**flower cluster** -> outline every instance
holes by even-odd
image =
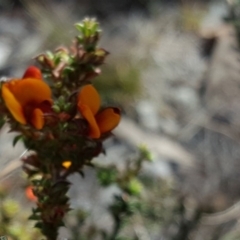
[[[30,124],[38,130],[42,129],[45,121],[44,118],[44,113],[51,111],[51,106],[52,102],[51,91],[50,87],[42,80],[41,70],[31,65],[26,71],[22,79],[12,79],[2,85],[2,97],[8,109],[17,122],[24,124]]]
[[[48,239],[56,239],[58,227],[63,224],[62,219],[69,210],[69,200],[66,194],[70,184],[67,180],[68,175],[76,172],[83,175],[83,166],[92,164],[91,160],[103,151],[102,142],[120,122],[120,109],[115,107],[102,107],[100,95],[92,83],[92,79],[100,73],[100,67],[108,53],[97,45],[100,35],[98,24],[94,19],[86,19],[81,23],[76,25],[79,34],[74,41],[74,45],[69,48],[62,47],[53,52],[43,53],[36,57],[39,67],[29,66],[21,78],[13,78],[1,84],[1,105],[9,123],[12,131],[16,131],[20,134],[14,139],[14,143],[22,139],[27,149],[34,151],[34,153],[23,159],[23,168],[32,185],[27,192],[28,196],[36,201],[37,206],[33,211],[31,218],[37,221],[36,225]]]
[[[117,126],[120,120],[120,112],[118,108],[106,108],[101,111],[99,111],[100,107],[100,99],[99,95],[96,90],[92,85],[87,85],[82,88],[78,96],[78,109],[81,114],[87,121],[89,125],[89,131],[88,133],[89,137],[95,138],[99,138],[102,134],[110,132],[113,129]]]
[[[34,66],[30,66],[26,71],[21,79],[12,79],[7,82],[2,84],[2,97],[9,111],[17,122],[24,125],[29,124],[38,130],[40,130],[44,127],[45,121],[45,115],[53,114],[52,104],[54,104],[51,89],[48,84],[43,81],[40,69]],[[120,110],[117,108],[109,107],[99,111],[101,104],[99,93],[97,91],[92,85],[88,84],[80,88],[77,98],[76,105],[80,116],[88,122],[88,132],[87,136],[91,138],[100,138],[103,134],[111,132],[118,124],[120,120]],[[60,113],[59,116],[63,116]],[[76,117],[78,117],[76,113]]]

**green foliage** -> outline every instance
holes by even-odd
[[[179,23],[181,28],[186,31],[191,31],[196,32],[198,31],[203,18],[205,14],[205,9],[199,5],[197,4],[191,5],[191,2],[183,2],[181,10],[180,20]]]
[[[143,187],[141,183],[138,179],[134,178],[130,180],[126,187],[126,191],[131,195],[140,195],[143,189]]]
[[[105,102],[109,103],[114,102],[118,103],[124,106],[128,106],[130,101],[139,96],[141,92],[140,70],[140,66],[137,66],[131,63],[131,60],[119,57],[110,63],[107,63],[103,68],[103,75],[98,76],[98,81],[96,81],[96,86],[99,91]]]
[[[145,159],[145,160],[150,162],[153,161],[153,158],[151,153],[145,145],[141,145],[140,147],[139,145],[139,150],[140,158]]]
[[[64,225],[63,219],[70,210],[69,198],[67,194],[71,183],[66,178],[75,172],[83,175],[83,166],[92,166],[91,161],[103,151],[102,141],[111,136],[111,130],[117,126],[121,118],[119,108],[101,109],[101,97],[90,81],[101,73],[100,67],[104,62],[108,52],[98,46],[100,31],[98,22],[94,19],[85,18],[81,23],[76,24],[77,33],[72,46],[57,48],[54,52],[48,51],[35,57],[40,67],[30,66],[26,71],[22,78],[12,79],[3,84],[0,105],[3,109],[11,130],[20,133],[13,139],[13,146],[21,139],[27,149],[35,152],[22,159],[23,169],[31,183],[30,189],[33,193],[32,200],[36,202],[36,206],[32,210],[32,214],[28,219],[36,221],[34,226],[40,229],[43,235],[49,240],[56,240],[59,228]],[[12,93],[12,85],[17,91],[24,94],[24,101],[14,95],[15,89]],[[22,83],[28,89],[29,95],[21,90]],[[18,108],[8,102],[13,98]],[[38,100],[37,94],[46,96]],[[114,125],[109,124],[113,119]]]
[[[229,7],[229,11],[228,16],[226,16],[225,20],[233,25],[234,29],[235,28],[237,40],[238,42],[238,46],[240,49],[240,11],[239,13],[240,7],[240,1],[238,0],[234,0],[232,1],[228,1]]]
[[[31,223],[27,221],[27,216],[29,212],[22,209],[18,202],[18,201],[12,199],[12,198],[8,197],[8,191],[2,187],[0,186],[0,236],[4,235],[8,237],[8,239],[17,240],[31,240],[33,239],[40,240],[40,232],[36,229],[34,229],[32,224]]]
[[[116,182],[117,172],[117,170],[113,167],[111,168],[102,168],[98,170],[97,175],[99,181],[102,186],[106,187],[110,185],[115,182]]]
[[[97,175],[99,182],[103,187],[107,188],[113,185],[119,187],[120,193],[113,196],[113,201],[109,204],[106,210],[108,211],[114,221],[113,228],[108,228],[108,231],[103,230],[93,224],[89,224],[91,213],[87,214],[86,213],[78,215],[78,212],[72,212],[69,220],[67,220],[67,226],[71,233],[73,240],[93,240],[97,239],[106,240],[113,240],[120,239],[137,240],[139,237],[134,230],[137,226],[148,229],[151,232],[161,231],[162,228],[166,227],[166,224],[170,223],[181,216],[181,214],[178,209],[182,203],[178,199],[178,195],[172,183],[172,182],[154,178],[147,176],[141,174],[142,167],[142,163],[149,160],[149,153],[146,147],[141,146],[137,156],[128,159],[124,169],[119,169],[117,165],[96,165]],[[81,209],[79,213],[83,213]]]

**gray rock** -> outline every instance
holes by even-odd
[[[158,109],[152,101],[146,100],[141,100],[136,103],[136,110],[138,117],[138,118],[140,125],[141,125],[147,129],[154,131],[158,131],[160,126],[160,123],[158,113]]]
[[[8,38],[2,37],[0,37],[0,69],[4,67],[7,63],[10,56],[12,52],[12,47],[10,42]]]

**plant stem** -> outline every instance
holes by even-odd
[[[44,230],[42,230],[43,235],[46,237],[46,240],[56,240],[58,235],[58,227],[54,226],[51,224],[47,225],[49,226],[44,225],[46,226],[46,231]]]
[[[121,218],[117,216],[115,216],[114,220],[115,220],[114,224],[114,228],[112,233],[109,239],[110,240],[116,240],[116,238],[121,228],[122,224]]]

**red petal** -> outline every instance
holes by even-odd
[[[120,115],[120,110],[117,108],[107,108],[105,109],[96,115],[96,121],[101,133],[104,133],[112,131],[115,127],[119,124],[121,116]]]
[[[34,194],[32,188],[32,186],[28,186],[25,190],[26,197],[31,201],[35,201],[33,202],[37,201],[37,198]]]
[[[29,78],[42,79],[42,74],[40,70],[40,69],[34,66],[29,66],[25,72],[22,78],[24,79],[25,78]]]
[[[88,106],[83,104],[79,104],[78,106],[80,111],[82,115],[87,121],[89,125],[89,132],[88,136],[92,138],[99,138],[100,136],[100,131],[93,114],[89,107]]]

